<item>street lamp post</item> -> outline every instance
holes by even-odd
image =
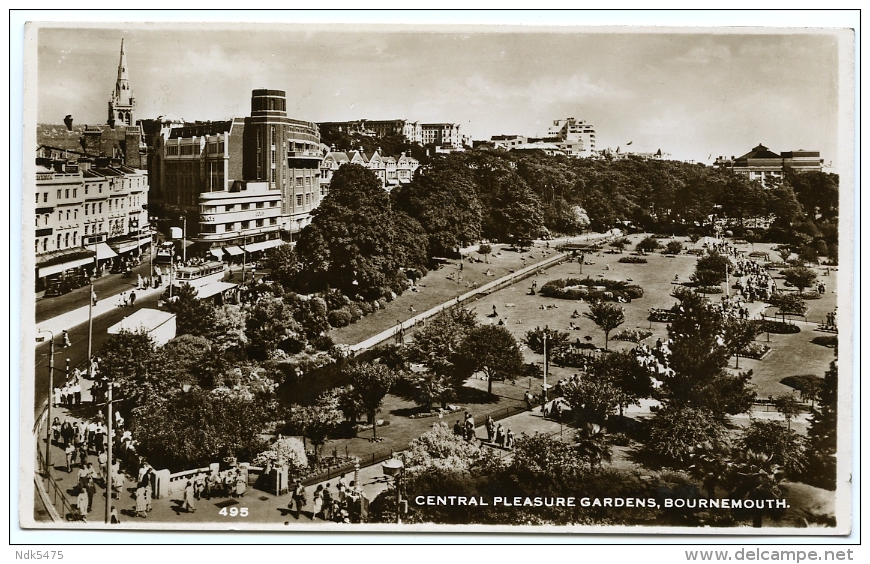
[[[403,510],[402,492],[404,468],[404,460],[395,457],[382,463],[382,469],[385,476],[389,477],[393,477],[397,496],[396,513],[396,520],[397,524],[402,524],[401,517]]]
[[[186,216],[180,216],[182,217],[178,218],[183,220],[183,239],[182,244],[183,250],[183,262],[186,263]]]
[[[54,363],[55,349],[53,332],[47,330],[39,329],[37,333],[47,333],[51,335],[50,346],[49,369],[49,381],[46,426],[46,443],[45,470],[46,476],[50,477],[51,426],[51,418],[53,402],[53,383]]]
[[[89,313],[88,318],[88,351],[87,355],[88,363],[88,373],[91,380],[94,376],[92,369],[93,365],[91,361],[92,355],[93,316],[94,299],[95,295],[94,286],[95,278],[97,274],[98,260],[96,238],[91,238],[94,244],[95,256],[94,269],[90,281]]]
[[[113,482],[112,467],[113,460],[112,455],[113,440],[112,435],[112,396],[114,384],[112,380],[108,380],[107,413],[107,467],[105,523],[111,525],[112,495],[112,486]]]

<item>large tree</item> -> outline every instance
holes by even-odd
[[[467,171],[444,162],[440,162],[426,167],[421,167],[410,184],[394,191],[396,206],[406,212],[420,223],[427,234],[431,252],[437,256],[451,253],[461,246],[477,240],[480,236],[482,214],[481,205],[472,179]]]
[[[199,300],[197,290],[185,281],[175,292],[173,299],[167,302],[167,309],[176,315],[176,334],[181,335],[185,334],[198,335],[204,335],[212,324],[214,307],[210,301]]]
[[[725,370],[730,354],[730,349],[726,338],[727,322],[725,315],[696,293],[687,293],[683,297],[678,311],[668,329],[670,354],[668,360],[672,372],[662,377],[664,382],[663,391],[666,401],[682,406],[692,406],[710,410],[718,416],[745,412],[750,407],[756,393],[750,387],[751,372],[731,374]]]
[[[640,405],[639,400],[651,396],[653,391],[652,379],[648,370],[640,364],[634,351],[621,351],[608,354],[600,357],[593,363],[592,372],[596,377],[601,378],[611,383],[618,392],[617,402],[622,416],[624,408],[630,405]]]
[[[164,378],[163,367],[160,362],[160,356],[153,338],[144,331],[134,332],[122,331],[107,337],[100,355],[97,377],[116,382],[116,389],[120,391],[120,398],[126,400],[119,404],[119,408],[125,415],[137,406],[144,404],[150,398],[164,396],[167,389],[180,387],[180,383]]]
[[[380,297],[390,288],[396,286],[401,265],[395,249],[395,235],[389,194],[382,188],[380,181],[372,171],[355,164],[346,164],[338,169],[332,179],[329,193],[312,213],[311,223],[303,229],[295,248],[309,289],[322,290],[329,286],[336,287],[347,295],[360,294],[369,299]]]
[[[137,449],[155,468],[167,468],[174,471],[206,466],[228,456],[233,456],[243,460],[250,460],[265,447],[261,436],[269,413],[263,406],[262,399],[230,394],[218,394],[195,387],[186,393],[177,393],[170,397],[151,397],[148,402],[135,409],[130,419],[130,429],[139,443]]]
[[[266,251],[265,267],[271,272],[271,278],[279,283],[286,288],[294,288],[297,282],[297,277],[300,273],[301,269],[296,253],[290,245],[280,245]]]
[[[407,348],[407,356],[410,361],[423,364],[429,374],[450,380],[451,388],[455,389],[463,384],[467,374],[456,370],[457,356],[464,341],[470,332],[478,326],[476,315],[473,311],[463,308],[451,308],[443,311],[428,320],[424,327],[415,333],[412,341]]]
[[[302,326],[294,319],[292,309],[282,300],[271,296],[261,298],[246,310],[246,335],[248,339],[249,349],[253,357],[264,359],[271,357],[278,348],[292,352],[299,352],[306,342]]]
[[[339,399],[337,393],[326,392],[319,397],[313,406],[298,407],[292,411],[291,418],[296,426],[311,443],[314,448],[315,462],[319,461],[322,448],[329,439],[331,434],[336,430],[342,419],[341,412],[339,408]]]
[[[796,266],[783,270],[781,273],[787,283],[798,288],[800,294],[802,294],[804,289],[813,285],[817,278],[817,274],[812,270],[804,266]]]
[[[811,411],[811,421],[808,434],[811,476],[815,483],[828,489],[836,489],[837,465],[837,431],[839,398],[838,393],[838,367],[837,362],[833,361],[822,382],[818,405]]]
[[[605,334],[605,350],[608,350],[609,333],[614,329],[621,325],[625,321],[625,317],[623,308],[613,303],[599,301],[590,305],[590,310],[583,315],[594,322]]]
[[[504,326],[494,325],[483,325],[472,330],[465,339],[459,351],[459,362],[464,373],[469,376],[476,372],[484,372],[488,383],[488,393],[492,395],[492,382],[496,379],[512,379],[522,371],[523,358],[516,341],[510,332]]]
[[[353,365],[346,370],[354,393],[373,426],[373,440],[377,440],[377,423],[376,416],[382,405],[384,399],[391,389],[396,381],[398,376],[394,371],[382,364],[363,363]]]

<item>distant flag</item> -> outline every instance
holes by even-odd
[[[626,144],[629,145],[630,145],[634,142],[632,141],[631,141]]]
[[[708,160],[710,160],[712,156],[712,154],[708,155]]]

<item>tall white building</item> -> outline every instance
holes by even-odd
[[[595,130],[594,126],[584,121],[571,117],[564,119],[554,120],[552,125],[548,131],[548,137],[554,140],[555,143],[570,156],[590,157],[596,151]]]

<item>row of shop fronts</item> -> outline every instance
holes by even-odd
[[[87,284],[91,276],[99,277],[111,273],[123,273],[146,257],[152,241],[152,235],[144,232],[141,236],[120,238],[115,240],[99,240],[98,236],[87,242],[87,246],[74,247],[40,254],[36,258],[35,270],[36,292],[44,291],[52,295],[58,295]]]

